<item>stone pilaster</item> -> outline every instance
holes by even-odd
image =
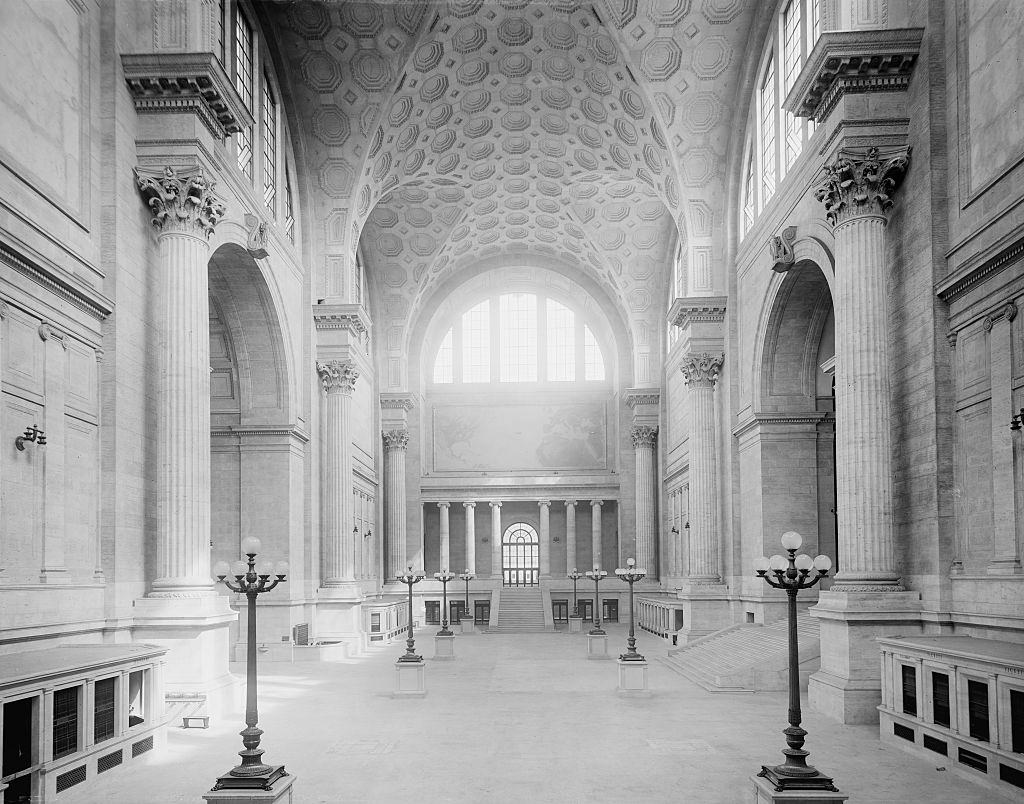
[[[439,525],[439,571],[450,570],[450,533],[449,516],[450,502],[439,502],[437,505],[439,509],[440,524]]]
[[[463,506],[465,510],[465,537],[466,541],[465,548],[465,566],[468,572],[476,573],[476,569],[475,565],[476,559],[475,512],[476,502],[464,502]]]
[[[647,425],[633,425],[630,434],[635,453],[636,485],[636,511],[635,556],[638,566],[645,568],[649,578],[657,578],[656,555],[656,449],[658,428]]]
[[[600,566],[602,562],[602,524],[601,520],[603,500],[592,500],[590,504],[592,511],[592,527],[591,531],[592,549],[592,566]]]
[[[60,582],[68,577],[65,561],[65,448],[66,439],[65,414],[65,377],[67,370],[67,338],[45,322],[38,326],[38,335],[44,342],[44,396],[46,401],[41,424],[47,439],[47,444],[43,466],[43,480],[46,504],[43,511],[42,562],[40,580],[44,583]]]
[[[499,501],[492,501],[489,503],[491,510],[491,536],[490,534],[492,554],[491,577],[501,579],[502,577],[502,553],[501,538],[502,534],[501,523],[501,507],[502,503]]]
[[[387,545],[387,561],[384,581],[389,584],[406,569],[406,519],[407,513],[406,490],[406,453],[409,440],[409,432],[406,428],[383,431],[385,471],[385,537]]]
[[[566,571],[571,572],[577,565],[576,504],[576,500],[565,500],[566,516]]]
[[[539,537],[540,541],[539,558],[539,562],[540,566],[539,571],[541,577],[550,577],[551,572],[550,563],[550,542],[551,538],[550,529],[550,512],[551,500],[538,500],[539,510],[539,520],[540,526]]]
[[[325,396],[323,427],[324,433],[323,456],[322,517],[322,561],[323,567],[322,586],[329,589],[350,587],[354,582],[354,547],[351,529],[352,510],[351,399],[359,373],[353,363],[335,360],[316,365]]]

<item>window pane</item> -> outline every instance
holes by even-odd
[[[284,229],[290,240],[295,243],[295,228],[294,207],[292,191],[289,175],[286,168],[285,173],[285,192]]]
[[[987,742],[989,738],[989,718],[988,695],[988,685],[983,682],[969,680],[967,684],[968,690],[968,707],[969,733],[972,738]]]
[[[488,382],[490,378],[490,301],[484,301],[465,313],[462,318],[463,366],[463,382]]]
[[[821,0],[809,0],[809,18],[808,33],[809,37],[808,46],[808,51],[812,50],[821,33]]]
[[[770,59],[760,88],[759,103],[761,173],[761,192],[762,206],[774,195],[776,178],[775,155],[776,136],[775,131],[775,79],[774,60]]]
[[[902,708],[904,713],[913,716],[917,716],[916,675],[916,668],[906,665],[901,666],[902,684]]]
[[[450,383],[454,381],[453,372],[453,330],[450,329],[447,333],[442,341],[438,351],[434,366],[433,381],[436,383]]]
[[[113,737],[115,732],[115,686],[117,681],[113,678],[96,681],[94,688],[94,742],[98,743]]]
[[[948,674],[932,672],[933,720],[938,725],[950,727],[949,678]]]
[[[78,727],[79,717],[78,712],[79,686],[55,691],[53,698],[53,736],[52,741],[53,755],[54,759],[76,752],[78,748]]]
[[[242,11],[238,9],[236,17],[235,85],[241,99],[247,110],[251,113],[253,109],[253,32]],[[248,178],[252,179],[252,132],[250,128],[245,128],[237,134],[238,140],[238,165]]]
[[[791,0],[783,14],[784,77],[783,98],[792,87],[802,66],[802,45],[800,36],[801,26],[801,7],[800,0]],[[801,119],[790,113],[785,111],[785,157],[784,164],[786,168],[790,166],[802,150],[802,130]]]
[[[272,93],[267,77],[265,74],[263,90],[263,143],[264,203],[273,216],[275,212],[277,185],[277,105]]]
[[[749,148],[744,176],[743,203],[742,228],[741,237],[748,231],[753,224],[755,216],[755,177],[754,173],[755,165],[755,161],[752,149]]]
[[[589,327],[584,327],[584,334],[585,381],[603,381],[605,378],[605,368],[603,359],[600,348],[597,341]]]
[[[505,382],[523,382],[536,381],[538,377],[537,296],[530,294],[503,294],[499,301],[500,329],[499,333],[500,363],[500,381]]]
[[[575,314],[562,304],[549,299],[547,303],[547,337],[548,379],[554,381],[571,381],[576,379],[575,358]]]

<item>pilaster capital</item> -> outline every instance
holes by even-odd
[[[136,167],[134,172],[138,189],[153,213],[152,224],[162,232],[178,232],[200,235],[208,239],[226,211],[224,203],[212,192],[215,182],[206,178],[201,167],[175,168],[168,166],[161,169]]]
[[[502,505],[502,501],[490,501],[489,503],[490,507],[494,510],[500,509]]]
[[[630,435],[634,449],[646,448],[653,449],[656,443],[657,439],[658,428],[654,426],[642,425],[635,425],[631,427]]]
[[[593,500],[589,503],[592,507],[593,508],[602,506],[604,501],[602,500]]]
[[[724,362],[724,354],[717,354],[701,353],[686,355],[683,359],[681,367],[686,385],[690,386],[713,387],[716,383],[722,366]]]
[[[441,502],[436,502],[438,509],[446,510],[450,508],[451,503],[446,501]]]
[[[1016,304],[1012,301],[1008,301],[996,311],[990,314],[984,319],[983,326],[985,331],[989,332],[998,321],[1005,319],[1007,323],[1012,322],[1018,312]]]
[[[538,506],[542,508],[550,508],[551,504],[551,500],[543,499],[538,501]]]
[[[359,376],[359,372],[355,367],[355,363],[333,360],[325,363],[317,362],[316,367],[325,393],[340,392],[346,395],[351,395],[355,387],[355,383]]]
[[[408,429],[393,429],[383,431],[382,435],[386,450],[406,450],[410,436]]]
[[[578,501],[574,499],[568,499],[564,501],[565,508],[573,507],[574,509]]]
[[[839,150],[834,161],[824,166],[825,179],[814,191],[814,197],[824,205],[826,217],[834,227],[857,217],[884,215],[893,206],[893,195],[898,188],[909,166],[910,148],[903,146],[880,148],[872,146],[865,149],[844,148]]]
[[[462,502],[463,507],[468,510],[471,509],[475,509],[477,502],[473,501]]]

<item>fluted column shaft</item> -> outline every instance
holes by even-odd
[[[682,370],[689,389],[691,421],[689,432],[690,450],[690,528],[688,550],[688,578],[695,581],[716,582],[720,580],[719,550],[719,501],[717,444],[715,436],[715,417],[714,394],[719,371],[723,362],[723,356],[704,353],[687,356],[684,360]]]
[[[539,536],[540,541],[539,558],[540,565],[539,570],[541,576],[550,576],[550,500],[542,500],[538,502],[539,510],[540,531]]]
[[[655,516],[656,504],[656,455],[657,427],[636,424],[631,430],[631,437],[635,453],[636,486],[635,493],[636,516],[635,557],[638,565],[646,569],[648,578],[657,577],[656,558],[656,520]]]
[[[592,527],[591,531],[592,547],[592,564],[596,566],[600,566],[602,562],[602,527],[601,518],[603,501],[599,500],[591,500],[592,516]]]
[[[160,231],[157,247],[155,324],[156,338],[156,376],[157,566],[151,594],[175,596],[213,589],[210,574],[210,419],[208,238],[224,213],[224,206],[212,193],[213,183],[206,180],[200,168],[152,170],[141,168],[136,170],[137,185],[153,214],[152,223]]]
[[[475,512],[476,502],[465,502],[463,505],[465,509],[466,525],[465,533],[466,537],[465,554],[466,570],[475,574],[476,570],[475,565],[476,556],[475,547]]]
[[[392,581],[407,568],[406,557],[407,548],[406,539],[406,454],[409,437],[408,429],[387,430],[383,435],[385,450],[385,536],[387,542],[387,564],[385,572],[385,581]]]
[[[438,506],[440,515],[439,538],[440,542],[439,551],[439,570],[443,571],[450,568],[450,537],[449,516],[450,502],[441,502],[437,504]]]
[[[827,179],[815,194],[825,205],[827,217],[834,224],[836,269],[835,273],[836,407],[837,499],[839,538],[839,571],[834,589],[846,586],[900,588],[895,556],[893,519],[892,444],[890,428],[890,362],[888,344],[887,278],[885,245],[886,211],[892,204],[892,196],[907,166],[906,149],[882,157],[876,148],[863,153],[844,152],[826,169]]]
[[[576,500],[565,500],[566,514],[566,568],[567,572],[577,567],[577,559],[576,554],[577,550],[576,537]]]
[[[502,578],[502,553],[501,536],[502,536],[500,515],[502,502],[492,500],[489,504],[491,509],[491,541],[492,555],[491,576],[497,578]]]
[[[351,398],[355,382],[359,375],[353,364],[336,360],[317,364],[317,368],[325,395],[323,424],[324,432],[323,455],[322,520],[322,543],[323,587],[336,587],[355,582],[355,548],[352,530],[354,524],[351,445]]]

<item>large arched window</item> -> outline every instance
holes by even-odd
[[[433,365],[433,383],[475,383],[494,382],[509,383],[540,382],[605,381],[606,365],[600,344],[592,329],[581,314],[557,300],[541,294],[521,292],[502,294],[483,299],[462,313],[444,335],[437,349]]]
[[[539,582],[539,538],[536,530],[527,523],[520,522],[511,525],[506,529],[502,538],[502,569],[504,586],[536,586]]]

